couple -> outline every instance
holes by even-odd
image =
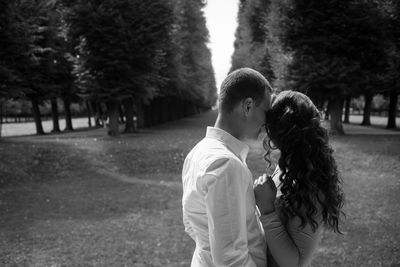
[[[228,75],[221,85],[219,98],[220,102],[219,113],[214,127],[208,127],[205,138],[196,145],[187,156],[183,168],[182,176],[183,184],[183,219],[185,230],[197,244],[192,260],[191,266],[253,266],[262,267],[281,266],[309,266],[314,252],[320,239],[323,227],[339,232],[338,226],[343,202],[343,196],[336,166],[328,140],[327,132],[320,124],[319,112],[308,97],[298,92],[290,91],[283,91],[272,100],[272,88],[266,79],[255,70],[244,68],[235,71]],[[269,136],[264,141],[264,148],[281,150],[278,165],[272,177],[264,175],[253,182],[253,177],[246,164],[246,159],[249,148],[246,142],[257,139],[265,130]]]

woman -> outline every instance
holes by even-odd
[[[282,91],[274,100],[271,108],[267,113],[266,130],[270,140],[263,145],[268,149],[280,149],[280,156],[277,168],[272,177],[263,176],[255,181],[255,194],[257,205],[261,214],[260,219],[263,225],[268,248],[268,267],[275,266],[309,266],[320,239],[323,228],[327,228],[339,233],[339,222],[342,214],[343,198],[341,182],[328,140],[327,131],[321,126],[318,110],[309,98],[304,94],[293,91]]]

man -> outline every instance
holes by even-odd
[[[258,217],[255,212],[255,204],[252,175],[246,164],[246,159],[249,148],[245,142],[257,139],[264,127],[266,112],[270,107],[272,88],[266,79],[258,72],[249,68],[244,68],[235,71],[228,75],[221,85],[219,97],[220,102],[219,113],[214,127],[208,127],[206,137],[195,146],[185,159],[182,175],[183,187],[183,196],[182,200],[185,231],[196,241],[196,247],[192,260],[191,266],[249,266],[266,267],[266,250],[263,236]]]

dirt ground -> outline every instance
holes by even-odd
[[[56,135],[4,138],[0,142],[0,266],[189,266],[195,243],[184,233],[181,216],[181,169],[184,158],[194,144],[204,136],[206,125],[212,125],[215,119],[215,112],[210,112],[116,138],[107,137],[104,129],[81,131]],[[400,135],[382,132],[371,134],[357,132],[341,137],[333,137],[331,141],[343,179],[346,196],[346,219],[342,224],[343,236],[326,231],[312,266],[400,266]],[[266,165],[262,158],[263,150],[254,148],[248,158],[248,164],[255,177],[265,171]]]

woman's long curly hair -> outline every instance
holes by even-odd
[[[270,140],[264,140],[264,147],[268,150],[279,149],[281,154],[277,164],[282,172],[279,178],[281,183],[281,191],[282,211],[287,217],[299,216],[303,228],[307,222],[311,224],[314,231],[319,224],[316,218],[317,213],[321,212],[324,225],[333,230],[340,233],[339,222],[341,218],[344,199],[342,188],[342,182],[338,172],[332,149],[329,145],[327,130],[321,126],[320,114],[318,110],[310,99],[302,93],[294,91],[282,91],[274,100],[271,108],[267,113],[265,127]]]

